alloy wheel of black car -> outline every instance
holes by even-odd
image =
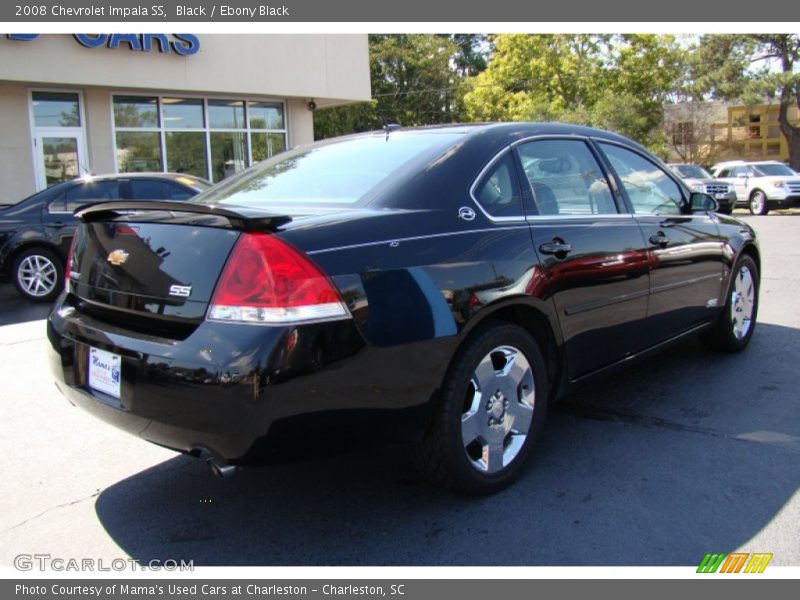
[[[758,270],[754,260],[748,255],[743,255],[738,260],[734,268],[728,292],[725,307],[714,327],[701,336],[701,340],[712,349],[729,352],[736,352],[745,348],[749,342],[755,329],[758,306],[758,297],[759,279]]]
[[[495,322],[482,327],[470,337],[455,358],[442,387],[440,402],[425,440],[419,449],[418,459],[421,469],[435,482],[449,488],[473,494],[486,494],[496,492],[510,484],[518,474],[543,426],[547,401],[547,378],[544,360],[537,344],[527,331],[515,325]]]
[[[768,214],[769,210],[766,196],[763,191],[757,190],[752,193],[749,204],[749,209],[752,215],[764,215]]]
[[[13,282],[19,293],[28,300],[40,302],[51,302],[61,291],[64,284],[64,266],[61,259],[52,251],[44,248],[32,248],[22,252],[15,260],[12,268]]]

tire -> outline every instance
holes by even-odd
[[[25,299],[36,302],[51,302],[57,297],[64,287],[64,266],[63,261],[54,251],[39,247],[33,247],[25,250],[18,255],[12,266],[12,281],[18,292]]]
[[[760,190],[756,190],[751,194],[748,206],[752,215],[768,215],[769,210],[767,198],[764,192]]]
[[[478,328],[464,343],[456,355],[443,383],[432,421],[424,440],[416,449],[416,464],[431,481],[446,488],[475,495],[491,494],[508,486],[518,475],[542,429],[547,407],[547,377],[544,359],[537,343],[526,330],[518,326],[501,322],[491,322]]]
[[[758,297],[760,285],[758,270],[754,260],[748,255],[742,255],[737,261],[732,274],[726,297],[726,304],[713,327],[701,335],[701,341],[710,349],[726,352],[737,352],[742,350],[748,345],[755,329],[758,309]]]

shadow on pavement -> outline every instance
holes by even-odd
[[[737,355],[711,355],[694,342],[669,351],[572,395],[552,410],[543,436],[521,479],[505,492],[488,498],[462,498],[409,478],[402,453],[389,448],[292,465],[245,470],[230,481],[215,480],[201,463],[181,455],[105,489],[96,499],[96,512],[111,538],[135,559],[193,559],[196,565],[697,565],[706,552],[727,552],[744,545],[774,518],[800,486],[800,417],[791,399],[800,385],[800,374],[784,360],[800,351],[800,330],[761,324],[748,351]]]
[[[36,303],[28,301],[19,296],[14,288],[12,284],[0,284],[0,326],[32,321],[46,318],[52,305],[49,303]]]

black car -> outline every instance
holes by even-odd
[[[615,134],[577,126],[515,123],[390,130],[329,140],[273,157],[184,204],[119,202],[85,208],[72,251],[68,289],[57,302],[47,324],[56,383],[73,404],[148,441],[204,458],[221,474],[237,466],[289,460],[324,447],[338,449],[363,440],[413,442],[416,460],[436,482],[475,494],[499,490],[517,475],[543,425],[547,404],[580,383],[696,333],[716,350],[741,351],[753,335],[757,309],[760,259],[754,231],[744,222],[714,212],[717,203],[707,195],[689,192],[669,168],[636,143]]]
[[[13,205],[0,207],[0,281],[12,281],[20,295],[32,301],[51,301],[63,290],[65,261],[78,221],[73,215],[73,211],[87,204],[115,200],[186,200],[210,187],[210,183],[191,175],[164,173],[132,173],[128,174],[92,176],[56,184]]]

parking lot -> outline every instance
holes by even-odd
[[[283,466],[245,470],[227,482],[213,478],[203,464],[119,432],[69,405],[54,387],[45,364],[44,320],[47,308],[18,301],[9,285],[0,286],[0,399],[3,408],[0,449],[4,462],[0,498],[0,565],[10,565],[19,553],[81,558],[193,559],[196,565],[697,565],[707,552],[774,552],[773,564],[800,565],[800,301],[800,214],[778,213],[756,218],[736,211],[756,227],[762,239],[763,267],[759,322],[749,350],[737,355],[712,355],[695,342],[676,348],[574,394],[552,410],[538,449],[517,485],[491,498],[466,498],[443,492],[413,478],[399,450],[384,449]]]

